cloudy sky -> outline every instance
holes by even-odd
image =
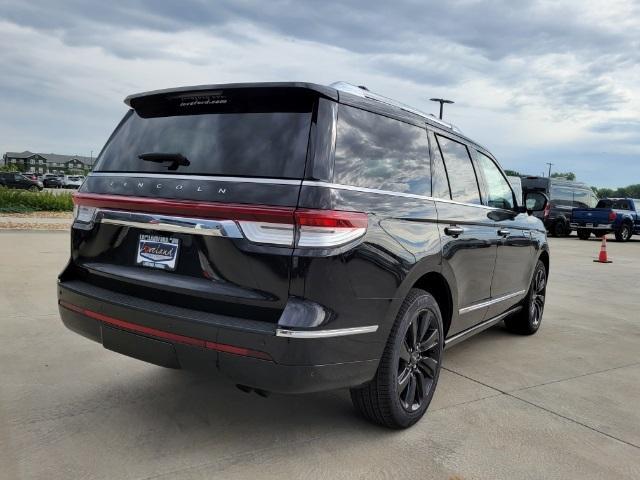
[[[195,0],[0,0],[0,152],[25,150],[95,156],[126,109],[121,100],[130,93],[165,87],[211,83],[301,80],[327,84],[338,80],[367,85],[370,89],[430,112],[437,112],[429,97],[444,96],[457,102],[445,111],[445,117],[493,152],[505,167],[539,175],[547,169],[545,162],[554,162],[554,170],[576,172],[579,179],[598,186],[620,186],[640,182],[640,0],[477,0],[325,2],[237,0],[233,1]]]

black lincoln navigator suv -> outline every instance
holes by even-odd
[[[542,320],[549,263],[545,227],[531,212],[545,208],[545,195],[532,192],[521,207],[493,155],[445,122],[367,90],[340,82],[329,87],[304,83],[267,83],[212,85],[153,91],[127,97],[128,111],[103,148],[94,170],[74,196],[75,209],[70,260],[58,281],[59,309],[64,325],[111,350],[161,366],[218,372],[246,391],[298,393],[349,387],[355,407],[369,420],[398,429],[419,421],[434,396],[444,349],[503,320],[507,329],[520,334],[535,334]]]

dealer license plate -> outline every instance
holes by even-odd
[[[171,237],[141,234],[139,238],[136,261],[136,265],[172,271],[175,270],[179,249],[179,239]]]

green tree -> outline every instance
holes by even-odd
[[[506,175],[509,176],[520,176],[520,173],[514,170],[512,170],[506,169],[505,172]]]
[[[575,173],[573,172],[555,172],[551,174],[552,179],[553,178],[565,178],[570,181],[575,181],[576,177]]]

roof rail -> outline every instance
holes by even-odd
[[[428,114],[400,102],[370,91],[364,86],[357,86],[347,82],[340,81],[329,84],[329,87],[364,98],[373,100],[392,106],[399,108],[403,110],[425,118],[452,130],[455,132],[462,134],[461,130],[451,123],[445,122],[437,118],[432,114]]]

